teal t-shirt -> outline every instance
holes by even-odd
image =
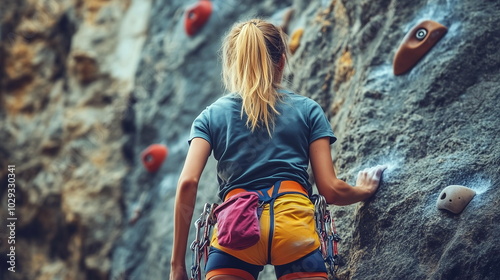
[[[204,139],[210,143],[214,157],[217,161],[217,171],[218,181],[220,186],[218,195],[222,200],[229,191],[236,188],[256,190],[272,186],[276,182],[282,180],[293,180],[303,185],[311,195],[312,189],[307,170],[309,163],[309,145],[314,141],[323,137],[330,137],[330,145],[336,140],[328,120],[319,104],[311,99],[288,91],[280,90],[283,95],[282,101],[277,104],[277,110],[281,113],[275,117],[275,127],[270,138],[266,128],[257,129],[252,133],[246,125],[246,115],[241,116],[242,100],[240,96],[234,93],[222,97],[206,108],[194,121],[191,128],[189,144],[193,138],[199,137]]]

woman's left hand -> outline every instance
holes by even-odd
[[[177,267],[171,266],[170,275],[170,280],[187,280],[189,279],[185,268],[183,267]]]

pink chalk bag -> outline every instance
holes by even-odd
[[[260,229],[258,213],[259,201],[259,195],[254,192],[241,192],[231,197],[216,208],[214,213],[217,219],[217,233],[218,243],[222,246],[235,250],[242,250],[252,246],[258,242],[260,238]]]
[[[214,210],[214,214],[217,219],[217,236],[219,245],[234,250],[242,250],[250,247],[256,244],[260,238],[260,226],[259,219],[263,209],[264,204],[268,203],[272,206],[275,199],[284,194],[298,193],[307,196],[307,192],[299,183],[292,181],[278,181],[271,187],[259,190],[248,191],[241,188],[231,190],[226,196],[226,200]]]

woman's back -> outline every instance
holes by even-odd
[[[335,138],[328,122],[320,106],[311,99],[283,90],[279,90],[280,100],[275,106],[279,113],[274,120],[274,126],[270,136],[266,129],[261,126],[252,132],[246,125],[246,116],[241,117],[242,98],[238,95],[232,94],[222,97],[202,112],[198,118],[194,121],[190,138],[199,137],[205,139],[211,144],[215,159],[218,161],[217,171],[220,188],[219,197],[223,198],[228,191],[237,188],[257,189],[266,188],[281,180],[295,180],[305,187],[311,194],[311,186],[308,181],[309,147],[310,143],[319,138],[330,137],[330,143],[334,142]]]

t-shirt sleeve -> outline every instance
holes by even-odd
[[[191,127],[190,134],[188,142],[190,144],[193,139],[198,137],[204,139],[209,142],[212,147],[212,140],[210,136],[209,127],[209,113],[208,108],[203,111],[200,114],[193,122],[192,126]]]
[[[320,138],[326,137],[330,137],[330,144],[333,144],[337,139],[334,134],[330,124],[323,111],[319,104],[313,101],[311,102],[309,119],[310,121],[310,133],[309,144],[316,140]]]

